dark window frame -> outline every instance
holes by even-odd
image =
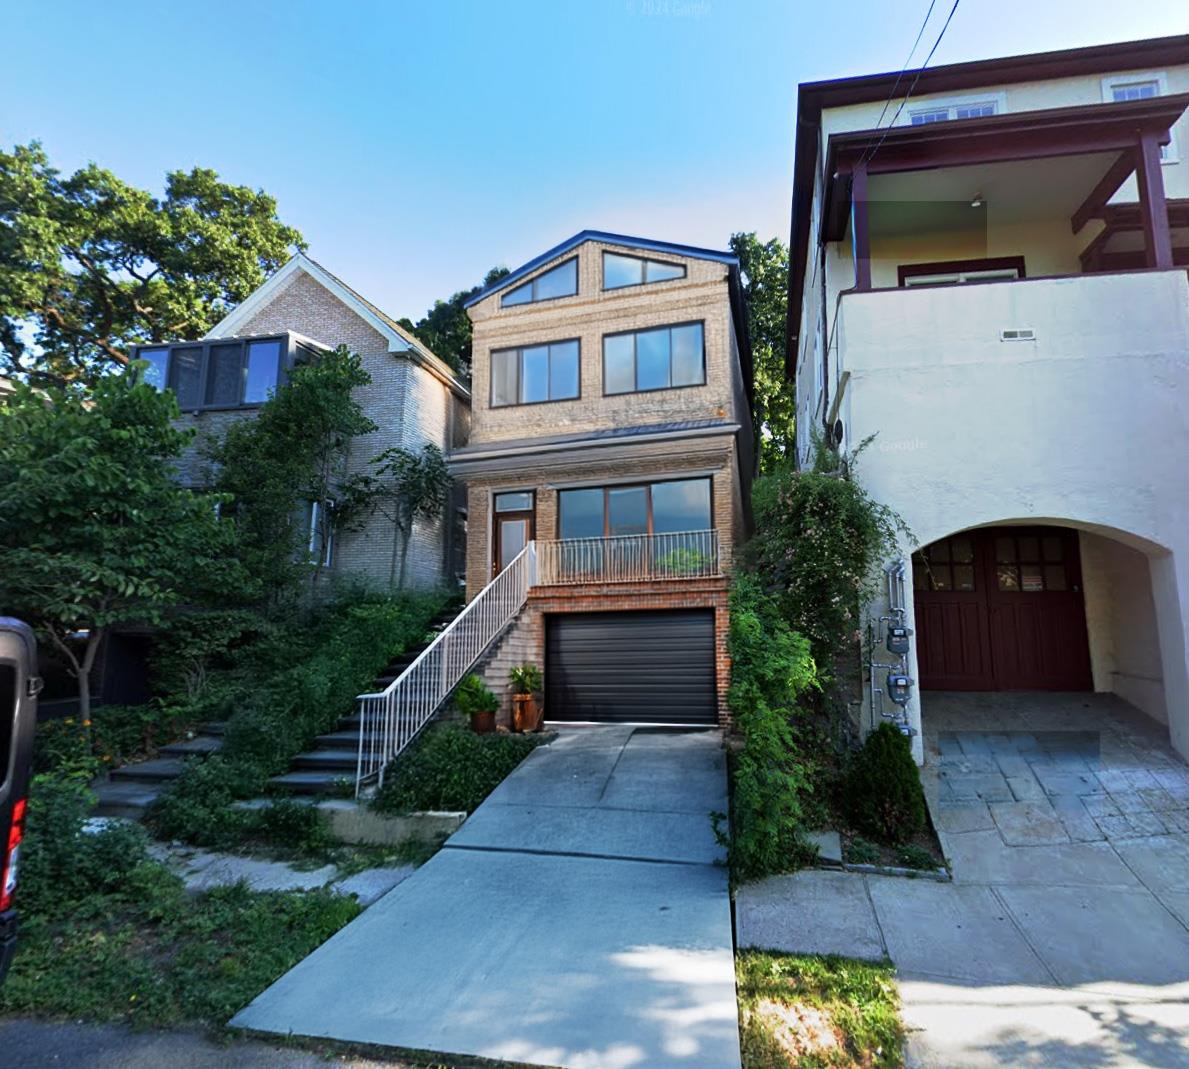
[[[579,257],[577,254],[555,264],[547,269],[540,271],[529,279],[516,284],[501,294],[500,305],[501,309],[515,309],[534,304],[574,297],[579,295],[580,289]],[[575,264],[574,292],[550,297],[536,297],[536,291],[537,282],[543,277],[566,266],[571,262]],[[531,298],[527,301],[522,301],[511,304],[505,303],[508,296],[526,287],[530,287]]]
[[[706,482],[709,488],[709,526],[703,530],[717,530],[713,475],[692,475],[688,476],[675,476],[640,482],[615,483],[600,485],[559,487],[557,510],[557,539],[564,541],[575,541],[580,539],[566,539],[562,533],[563,496],[568,492],[597,490],[603,493],[603,535],[580,537],[618,537],[610,534],[610,492],[643,488],[646,492],[647,510],[647,536],[653,536],[655,532],[652,487],[659,485],[686,482]]]
[[[135,347],[132,359],[141,359],[141,352],[165,350],[166,355],[163,372],[162,390],[171,389],[170,381],[175,353],[184,350],[199,350],[198,365],[197,403],[185,404],[178,397],[179,409],[183,412],[254,410],[262,406],[266,401],[241,401],[234,403],[206,403],[206,397],[211,384],[211,350],[218,347],[238,346],[240,350],[241,398],[247,383],[246,376],[249,347],[257,343],[276,342],[279,347],[274,388],[283,385],[295,363],[298,350],[316,352],[313,348],[296,340],[286,333],[253,336],[203,339],[196,341],[164,343],[146,343]]]
[[[905,287],[906,278],[969,271],[1000,270],[1017,269],[1017,280],[1026,278],[1025,259],[1022,255],[1012,256],[945,261],[927,263],[899,265],[897,269],[898,287]],[[930,285],[976,285],[984,281],[988,283],[1010,281],[1003,279],[986,279],[960,283],[939,282]]]
[[[490,350],[488,355],[489,369],[489,409],[504,409],[576,401],[582,399],[582,352],[581,337],[570,337],[535,343],[503,347]],[[549,397],[538,401],[530,401],[518,400],[522,396],[523,376],[523,353],[525,349],[546,348],[572,343],[577,346],[577,384],[578,390],[575,395],[558,398]],[[496,355],[503,353],[518,353],[517,366],[516,389],[517,401],[496,404],[494,394],[495,377],[494,372]],[[551,364],[552,354],[549,358]]]
[[[637,286],[658,285],[666,283],[686,281],[688,277],[688,266],[684,263],[662,260],[646,256],[616,252],[606,249],[602,251],[602,291],[611,292],[633,288]],[[652,281],[644,277],[640,282],[630,283],[618,286],[607,286],[606,281],[606,259],[608,255],[626,259],[637,260],[643,264],[654,263],[681,269],[681,275],[674,278]],[[647,274],[647,266],[642,269],[642,276]]]
[[[612,332],[602,335],[601,343],[602,369],[602,388],[604,397],[617,397],[640,393],[656,392],[704,387],[708,380],[705,320],[698,319],[640,328],[632,330]],[[634,388],[630,390],[607,391],[607,366],[606,339],[616,337],[632,336],[665,330],[697,325],[701,328],[701,381],[676,385],[672,385],[672,346],[670,341],[670,385],[645,388],[639,388],[638,362],[635,343],[633,347],[633,376]]]

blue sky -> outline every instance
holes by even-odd
[[[63,171],[92,159],[133,183],[159,191],[165,171],[199,164],[278,197],[282,218],[304,232],[313,255],[391,314],[418,317],[434,298],[474,284],[495,264],[515,266],[587,226],[721,248],[735,229],[787,237],[796,85],[801,81],[900,68],[928,7],[927,0],[854,0],[844,3],[761,0],[446,0],[314,3],[301,0],[172,2],[8,0],[0,21],[5,48],[0,71],[0,141],[8,145],[38,137]],[[996,0],[963,0],[934,59],[935,64],[1189,31],[1184,0]],[[952,5],[938,0],[921,56]]]

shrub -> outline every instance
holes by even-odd
[[[728,845],[732,870],[737,878],[752,878],[792,868],[807,855],[799,836],[805,818],[806,799],[813,789],[813,760],[802,751],[802,732],[797,725],[797,701],[804,692],[816,686],[816,670],[806,639],[792,631],[754,575],[738,574],[731,591],[729,648],[732,660],[732,674],[728,700],[743,744],[733,761],[732,827]]]
[[[894,846],[905,843],[924,830],[926,809],[923,791],[908,739],[893,725],[885,723],[869,734],[862,748],[854,755],[846,779],[847,807],[857,829],[878,840]]]
[[[382,812],[403,813],[426,810],[473,811],[520,763],[544,738],[534,735],[477,734],[454,725],[442,725],[427,730],[392,764],[373,802],[374,807]]]
[[[499,700],[478,674],[471,674],[464,678],[457,687],[453,696],[453,704],[458,713],[469,718],[481,712],[497,712],[499,708]]]
[[[516,694],[531,694],[540,692],[543,686],[543,677],[541,671],[535,664],[528,663],[512,668],[509,673],[509,678]]]

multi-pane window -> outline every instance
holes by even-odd
[[[286,343],[281,337],[250,340],[216,341],[168,346],[145,346],[137,351],[136,358],[147,362],[148,366],[143,373],[144,381],[158,389],[170,389],[175,393],[180,408],[186,412],[206,408],[228,408],[257,405],[266,401],[281,381],[285,363]]]
[[[612,289],[682,278],[686,277],[686,266],[680,264],[608,252],[603,252],[603,289]]]
[[[1025,277],[1025,262],[1023,257],[999,257],[994,259],[900,265],[898,269],[899,284],[904,287],[954,284],[1017,279]]]
[[[1157,98],[1165,92],[1165,79],[1163,73],[1156,72],[1144,74],[1103,79],[1103,97],[1107,103],[1117,103]],[[1161,146],[1161,159],[1165,162],[1175,162],[1178,158],[1175,149],[1175,133],[1167,145]]]
[[[976,573],[974,543],[969,535],[959,535],[929,545],[913,554],[914,585],[921,590],[971,592],[976,590]]]
[[[705,361],[703,327],[701,323],[690,323],[642,331],[608,335],[603,337],[604,393],[609,395],[705,384]]]
[[[559,530],[561,539],[595,538],[702,531],[711,529],[711,481],[707,478],[663,481],[642,485],[566,489],[559,493]]]
[[[1110,88],[1112,102],[1121,102],[1134,100],[1156,98],[1160,93],[1159,84],[1156,79],[1131,82],[1115,82]]]
[[[969,119],[996,115],[1000,109],[996,99],[979,99],[925,104],[908,110],[908,122],[915,126],[944,121]]]
[[[1014,593],[1026,593],[1068,590],[1068,584],[1063,539],[1058,535],[1006,535],[995,538],[995,573],[997,589],[1001,592]]]
[[[577,339],[539,345],[492,351],[491,356],[491,406],[498,407],[578,398],[580,392],[580,347]]]
[[[578,261],[575,257],[504,293],[501,298],[501,307],[507,307],[521,305],[555,298],[577,295],[577,269]]]

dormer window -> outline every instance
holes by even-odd
[[[517,306],[552,299],[576,295],[578,290],[577,277],[577,257],[573,257],[559,265],[510,290],[501,297],[501,307]]]
[[[687,275],[686,265],[609,252],[603,252],[603,288],[606,290],[683,278]]]

